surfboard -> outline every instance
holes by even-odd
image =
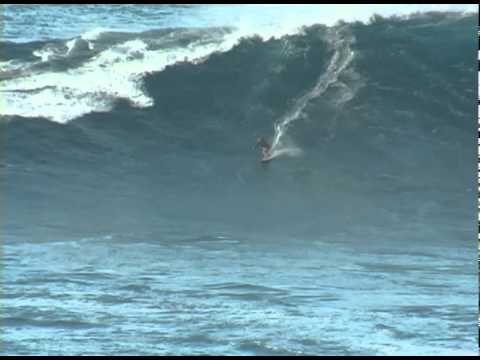
[[[265,163],[269,162],[275,158],[281,156],[298,156],[302,154],[301,150],[297,148],[283,148],[285,149],[280,149],[274,150],[271,152],[269,156],[261,158],[260,162]]]

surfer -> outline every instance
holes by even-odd
[[[271,154],[270,155],[271,145],[262,137],[258,137],[257,140],[256,146],[260,148],[261,152],[261,156],[262,160],[266,160]]]

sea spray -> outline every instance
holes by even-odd
[[[338,81],[338,77],[347,67],[351,62],[354,56],[354,52],[350,49],[353,42],[353,36],[349,35],[341,37],[340,33],[341,29],[331,30],[331,35],[327,37],[335,50],[327,70],[320,76],[314,88],[296,100],[293,106],[279,121],[274,124],[274,139],[272,143],[272,153],[276,153],[287,148],[283,145],[282,139],[290,125],[294,123],[299,118],[309,101],[324,94],[332,84]],[[292,152],[290,151],[285,153],[299,154],[298,149]]]

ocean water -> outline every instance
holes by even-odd
[[[2,249],[1,355],[456,355],[478,355],[478,276],[476,210],[477,104],[477,7],[472,5],[334,5],[263,6],[250,5],[0,5],[3,29],[0,45],[0,168]],[[266,136],[279,156],[267,164],[260,164],[255,139]]]

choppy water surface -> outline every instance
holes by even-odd
[[[35,244],[14,244],[5,246],[4,325],[4,352],[22,354],[40,353],[59,354],[286,354],[444,354],[471,353],[475,351],[475,314],[472,299],[477,295],[476,278],[467,264],[473,260],[466,252],[440,247],[416,245],[405,249],[386,247],[369,247],[365,249],[342,241],[342,235],[328,241],[307,242],[296,239],[275,240],[222,234],[185,238],[160,235],[149,238],[111,235],[93,239]]]
[[[363,7],[356,13],[343,6],[83,6],[1,6],[5,29],[0,45],[0,130],[2,147],[0,169],[2,246],[1,353],[11,355],[109,354],[368,355],[431,355],[476,354],[478,301],[476,204],[477,108],[477,14],[446,10],[472,10],[472,6],[437,5]],[[265,166],[253,146],[258,135],[274,142],[276,158]],[[376,11],[384,15],[408,13],[417,10],[440,10],[407,17],[369,17]]]

